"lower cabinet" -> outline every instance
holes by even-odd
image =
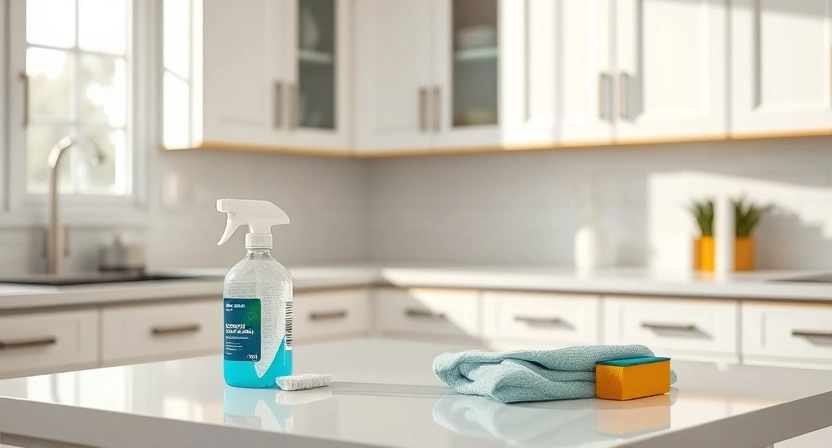
[[[546,292],[492,291],[434,288],[360,288],[302,291],[295,293],[293,337],[296,344],[366,335],[468,344],[472,348],[487,347],[494,350],[551,349],[577,345],[606,344],[639,344],[648,346],[658,355],[677,359],[812,368],[832,368],[832,304],[815,304],[717,299],[616,296]],[[223,340],[221,299],[213,297],[41,312],[0,313],[0,378],[82,369],[103,365],[127,364],[222,353]]]
[[[480,295],[478,290],[414,288],[403,289],[389,288],[380,288],[376,290],[377,319],[378,332],[386,336],[420,336],[432,339],[439,338],[445,339],[450,338],[460,339],[477,337],[480,333],[479,322],[479,308],[478,299]]]
[[[599,343],[599,329],[600,299],[594,295],[583,295],[548,293],[504,292],[488,291],[483,293],[483,336],[491,347],[500,350],[527,349],[531,348],[552,349],[576,345],[587,345]]]
[[[742,304],[742,317],[743,321],[742,340],[743,362],[749,364],[801,367],[811,367],[832,368],[832,304],[803,304],[760,302],[749,301]]]
[[[98,358],[98,309],[87,309],[85,310],[0,315],[0,378],[37,374],[54,371],[80,369],[97,366]]]
[[[603,343],[608,344],[639,344],[648,346],[659,356],[667,356],[678,359],[709,361],[739,362],[739,302],[734,300],[680,299],[625,297],[616,297],[608,296],[603,299],[603,316],[604,326]]]
[[[293,341],[300,343],[321,340],[366,335],[369,330],[371,313],[368,289],[347,289],[315,292],[299,292],[295,294],[293,305]]]
[[[221,353],[223,332],[221,300],[215,299],[179,301],[171,303],[159,303],[106,307],[101,310],[101,363],[107,365],[119,363],[149,361],[169,358]]]

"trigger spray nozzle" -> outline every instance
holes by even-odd
[[[217,245],[221,245],[230,239],[238,227],[245,224],[250,228],[246,236],[246,248],[272,248],[272,242],[271,227],[275,225],[288,224],[290,221],[288,215],[276,205],[269,201],[261,200],[221,199],[217,201],[217,210],[227,214],[227,220],[225,231]]]

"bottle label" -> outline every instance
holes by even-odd
[[[257,299],[224,298],[224,359],[228,361],[243,361],[258,362],[261,357],[261,301]]]

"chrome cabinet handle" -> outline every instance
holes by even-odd
[[[427,113],[427,88],[423,87],[419,87],[419,125],[420,131],[424,132],[427,131],[427,120],[428,122]]]
[[[436,313],[426,310],[412,308],[408,308],[405,312],[407,317],[418,318],[443,319],[445,316],[443,312]]]
[[[25,348],[29,348],[53,345],[57,343],[57,338],[53,336],[44,336],[44,337],[16,340],[5,340],[7,341],[0,340],[0,351],[4,350]]]
[[[289,129],[295,129],[298,125],[298,89],[296,84],[292,84],[289,88],[290,102],[290,108]]]
[[[188,333],[192,333],[200,331],[202,325],[195,323],[190,324],[186,324],[169,326],[155,326],[151,328],[151,334],[154,336],[161,336],[173,334]]]
[[[664,331],[694,332],[698,328],[693,324],[681,324],[659,323],[655,323],[645,322],[641,324],[641,327],[653,330]]]
[[[331,311],[315,313],[310,313],[310,320],[316,321],[321,320],[330,320],[346,318],[348,314],[347,310],[337,310],[335,311]]]
[[[609,101],[610,84],[612,80],[610,75],[606,73],[599,73],[599,79],[598,94],[599,98],[598,109],[599,117],[603,120],[610,120]]]
[[[629,90],[630,84],[630,75],[625,72],[621,72],[619,76],[619,114],[620,118],[625,119],[629,119],[629,106],[630,94]]]
[[[274,84],[274,128],[278,129],[282,126],[283,116],[283,83],[280,81],[276,81]]]
[[[517,316],[513,319],[516,321],[523,322],[530,324],[536,324],[553,325],[557,325],[563,323],[563,319],[556,317],[549,318],[541,317],[521,316]]]
[[[791,334],[795,337],[812,338],[832,338],[832,332],[821,332],[815,331],[797,330],[793,330]]]
[[[29,101],[30,91],[30,78],[25,72],[21,72],[20,76],[23,86],[23,127],[28,127],[29,123],[30,113]]]
[[[441,95],[441,91],[438,86],[433,88],[433,125],[434,131],[441,131],[441,122],[440,118],[441,108],[441,100],[440,102]]]

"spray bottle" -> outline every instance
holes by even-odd
[[[227,384],[235,387],[258,388],[275,387],[276,377],[292,375],[292,278],[286,269],[272,257],[273,238],[271,232],[271,226],[290,223],[285,212],[269,201],[255,200],[220,199],[217,203],[217,210],[228,215],[225,231],[218,245],[225,243],[240,225],[248,224],[249,230],[245,237],[246,257],[229,270],[224,282],[224,377]]]

